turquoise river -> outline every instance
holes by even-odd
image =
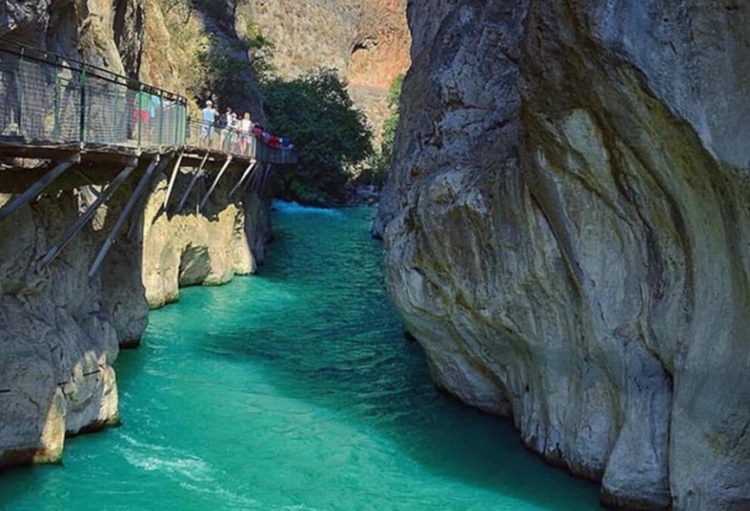
[[[225,287],[183,289],[179,303],[153,312],[140,349],[120,353],[117,365],[122,427],[67,440],[63,465],[13,470],[0,474],[0,510],[291,510],[482,510],[597,510],[598,488],[550,467],[523,448],[511,424],[459,404],[434,390],[420,346],[404,339],[400,323],[384,289],[381,246],[367,235],[373,209],[313,210],[280,203],[274,215],[275,241],[269,245],[267,261],[257,276],[238,278]]]

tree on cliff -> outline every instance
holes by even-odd
[[[261,87],[265,102],[265,109],[271,131],[291,137],[298,157],[298,165],[284,174],[281,180],[279,194],[282,198],[319,205],[335,203],[343,200],[344,185],[352,178],[348,169],[360,163],[372,153],[372,133],[362,112],[355,108],[346,88],[346,82],[341,79],[335,70],[322,68],[308,73],[299,78],[289,81],[278,78],[266,81]]]

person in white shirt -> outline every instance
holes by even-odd
[[[233,115],[231,107],[227,107],[226,112],[222,115],[223,127],[221,133],[221,146],[223,151],[229,151],[231,146],[231,142],[233,130]]]
[[[248,154],[251,148],[250,144],[251,142],[250,134],[253,126],[250,116],[250,114],[246,112],[243,118],[240,122],[239,130],[240,132],[241,145],[240,149],[243,154]]]

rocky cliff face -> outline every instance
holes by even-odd
[[[38,261],[90,202],[91,195],[80,189],[43,197],[30,206],[26,206],[0,225],[0,384],[0,467],[19,463],[55,461],[61,457],[65,435],[97,429],[117,421],[117,389],[112,365],[118,353],[118,344],[136,341],[147,324],[147,308],[139,273],[141,244],[125,235],[118,237],[116,248],[94,277],[88,277],[88,267],[117,217],[104,211],[77,236],[46,269],[39,269]],[[110,211],[120,209],[127,197],[127,186],[110,202]],[[0,195],[0,206],[7,201],[9,195]]]
[[[218,285],[228,282],[236,275],[246,275],[254,272],[264,255],[264,246],[269,234],[267,207],[256,195],[248,193],[244,197],[231,200],[228,195],[234,183],[227,178],[222,181],[212,195],[205,209],[197,213],[198,206],[205,195],[207,186],[203,183],[196,187],[180,214],[169,214],[162,209],[167,189],[167,177],[163,176],[158,182],[145,207],[144,240],[144,253],[142,273],[148,303],[153,309],[178,300],[180,287],[196,285]],[[190,180],[190,175],[180,173],[175,185],[175,197],[171,201],[177,201],[182,195]]]
[[[137,344],[146,325],[148,308],[176,300],[178,285],[217,284],[228,281],[235,274],[250,273],[261,260],[268,233],[267,205],[252,193],[230,199],[227,190],[234,183],[228,173],[201,214],[190,213],[206,191],[205,183],[199,182],[182,213],[163,209],[167,177],[157,176],[143,211],[131,215],[97,273],[88,277],[89,267],[145,168],[144,163],[47,268],[39,268],[39,260],[94,200],[96,189],[65,181],[71,169],[41,195],[0,224],[0,469],[9,465],[60,460],[65,436],[99,428],[117,422],[117,389],[113,365],[120,346]],[[188,90],[186,75],[177,57],[175,67],[160,65],[165,60],[153,60],[158,48],[165,55],[185,55],[166,27],[170,14],[148,10],[149,3],[141,0],[14,2],[0,0],[0,36],[46,49],[122,73],[142,77],[178,91]],[[0,208],[10,199],[9,188],[20,174],[45,162],[28,158],[22,161],[4,158],[0,167]],[[188,178],[180,172],[174,194],[181,194]],[[195,23],[220,23],[196,13]],[[103,163],[95,175],[114,172]],[[253,97],[260,111],[260,99]]]
[[[406,0],[278,0],[271,2],[263,0],[249,0],[238,7],[239,33],[245,33],[248,21],[253,23],[257,31],[270,39],[275,45],[272,61],[281,77],[291,78],[320,67],[335,68],[349,83],[349,91],[357,107],[363,110],[378,136],[388,113],[386,98],[388,90],[395,77],[405,72],[409,64],[410,35],[406,22]]]
[[[413,0],[409,6],[413,65],[404,83],[396,160],[374,230],[384,235],[388,253],[388,286],[409,330],[423,344],[437,385],[467,402],[495,414],[512,417],[526,444],[549,460],[602,483],[603,502],[621,506],[687,509],[747,509],[750,505],[750,384],[745,376],[750,366],[749,210],[750,126],[745,122],[750,108],[750,6],[737,2],[702,1],[666,2],[511,0],[490,3]]]
[[[117,422],[118,413],[116,380],[112,366],[121,346],[136,346],[147,323],[147,310],[177,300],[179,287],[190,285],[219,285],[232,279],[235,274],[250,274],[262,260],[269,227],[266,204],[251,192],[230,201],[228,192],[234,181],[227,175],[199,215],[194,209],[207,190],[203,183],[195,187],[182,213],[163,208],[166,191],[167,175],[157,177],[142,213],[133,215],[121,232],[98,272],[92,277],[87,276],[90,265],[132,191],[133,186],[123,186],[46,269],[39,268],[39,260],[96,197],[88,187],[54,191],[24,207],[0,225],[0,409],[0,469],[8,465],[60,460],[65,436],[93,430]],[[175,196],[185,188],[190,176],[181,173],[175,187]],[[0,208],[11,196],[0,195]]]

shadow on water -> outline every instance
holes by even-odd
[[[331,409],[366,428],[372,428],[398,443],[399,449],[435,473],[553,509],[579,511],[584,501],[596,508],[597,487],[545,465],[543,461],[524,449],[511,423],[492,417],[440,395],[432,384],[420,346],[404,340],[397,317],[383,288],[381,246],[367,235],[366,209],[347,212],[355,221],[334,215],[323,216],[277,213],[276,241],[269,249],[268,263],[260,277],[236,281],[233,286],[248,286],[248,291],[232,295],[252,297],[262,295],[265,288],[275,288],[276,302],[263,304],[243,322],[226,331],[222,329],[206,333],[201,348],[205,357],[232,360],[245,359],[268,369],[269,383],[282,395]],[[220,291],[209,290],[205,311],[217,318],[243,306],[230,301]]]

